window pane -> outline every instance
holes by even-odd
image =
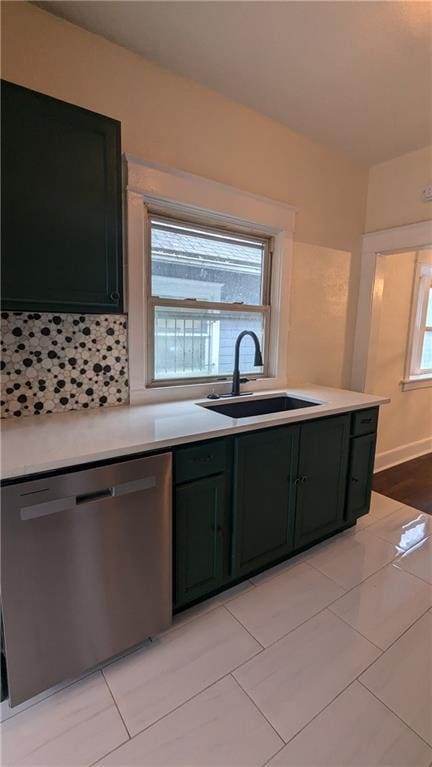
[[[426,318],[426,326],[432,327],[432,288],[430,288],[429,291],[428,296],[428,300]]]
[[[155,311],[155,342],[155,380],[232,375],[234,363],[234,347],[237,336],[243,330],[253,330],[257,335],[263,352],[264,316],[258,313],[164,307],[156,306]],[[254,367],[254,345],[251,338],[247,337],[242,340],[240,359],[241,374],[262,372],[262,368]]]
[[[262,282],[264,259],[264,242],[259,240],[246,240],[221,233],[213,233],[190,226],[161,222],[151,219],[151,255],[152,295],[167,298],[206,300],[214,302],[240,302],[253,305],[262,304]]]
[[[428,370],[432,369],[432,331],[426,331],[424,335],[422,352],[421,363],[421,370]]]

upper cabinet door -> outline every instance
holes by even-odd
[[[122,241],[121,146],[120,125],[117,121],[13,84],[2,81],[2,295],[3,309],[40,311],[105,313],[122,311]]]

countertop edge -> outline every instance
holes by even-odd
[[[164,438],[151,438],[138,443],[80,453],[73,457],[55,458],[33,462],[18,464],[2,471],[1,481],[3,485],[12,482],[71,468],[85,468],[87,464],[93,464],[153,452],[175,447],[180,445],[220,438],[226,436],[301,422],[383,405],[391,402],[389,398],[335,389],[335,395],[345,395],[348,401],[341,403],[323,402],[319,407],[323,408],[318,413],[316,409],[293,410],[268,416],[257,416],[246,419],[243,423],[237,419],[227,418],[228,423],[216,424],[206,430],[181,434]],[[312,388],[316,391],[316,397],[332,391],[326,387],[307,387],[308,397]],[[295,387],[296,394],[303,391],[303,387]],[[130,414],[136,406],[130,406],[128,410]],[[190,404],[198,404],[203,401],[190,401]],[[84,418],[80,412],[77,418]],[[120,410],[113,407],[113,411]]]

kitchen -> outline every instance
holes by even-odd
[[[337,701],[351,700],[367,740],[375,713],[385,735],[367,758],[380,765],[387,738],[403,764],[430,764],[430,735],[425,713],[403,713],[376,690],[379,667],[415,627],[428,620],[432,603],[428,558],[432,523],[427,513],[372,491],[374,471],[419,455],[392,444],[376,455],[380,408],[393,408],[384,390],[375,394],[370,379],[375,313],[369,305],[370,338],[366,339],[361,290],[369,278],[360,244],[371,177],[367,163],[292,132],[287,127],[101,37],[75,19],[63,20],[45,3],[4,3],[4,56],[2,90],[2,592],[4,687],[4,764],[204,764],[213,749],[217,764],[290,764],[308,756],[303,730],[325,746],[322,763],[357,764],[349,736],[346,755],[318,730],[325,717],[348,717]],[[420,254],[432,243],[432,225],[423,200],[409,220],[383,220],[381,238],[392,228],[391,245],[371,248],[370,253],[408,248]],[[332,671],[329,677],[302,653],[308,641]],[[55,706],[79,713],[66,733],[56,720]],[[237,158],[230,163],[225,140],[237,132]],[[166,128],[162,114],[181,102],[182,108]],[[85,699],[101,722],[93,733]],[[214,705],[215,729],[201,736]],[[425,183],[424,162],[418,161],[418,187]],[[265,679],[281,673],[266,697]],[[171,738],[177,732],[183,746],[177,756]],[[43,731],[64,732],[43,743]],[[431,692],[422,687],[423,712]],[[218,136],[221,114],[228,134]],[[391,603],[381,621],[381,600]]]

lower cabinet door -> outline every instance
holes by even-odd
[[[222,584],[225,556],[224,536],[225,528],[226,488],[224,475],[216,475],[187,483],[176,487],[175,494],[174,537],[174,565],[175,581],[174,585],[175,607],[178,608],[215,590]]]
[[[297,496],[295,526],[295,547],[299,548],[328,534],[342,525],[344,520],[344,509],[348,456],[350,415],[344,415],[303,424],[300,431],[299,464],[296,482]]]
[[[235,439],[234,500],[234,519],[233,564],[232,573],[235,578],[244,575],[282,558],[293,548],[293,529],[294,517],[291,500],[297,455],[298,427],[288,427],[239,436]]]
[[[373,468],[374,464],[376,439],[376,434],[352,438],[351,443],[348,477],[347,502],[346,507],[346,517],[348,521],[353,521],[359,517],[368,513],[369,511],[372,487]]]

